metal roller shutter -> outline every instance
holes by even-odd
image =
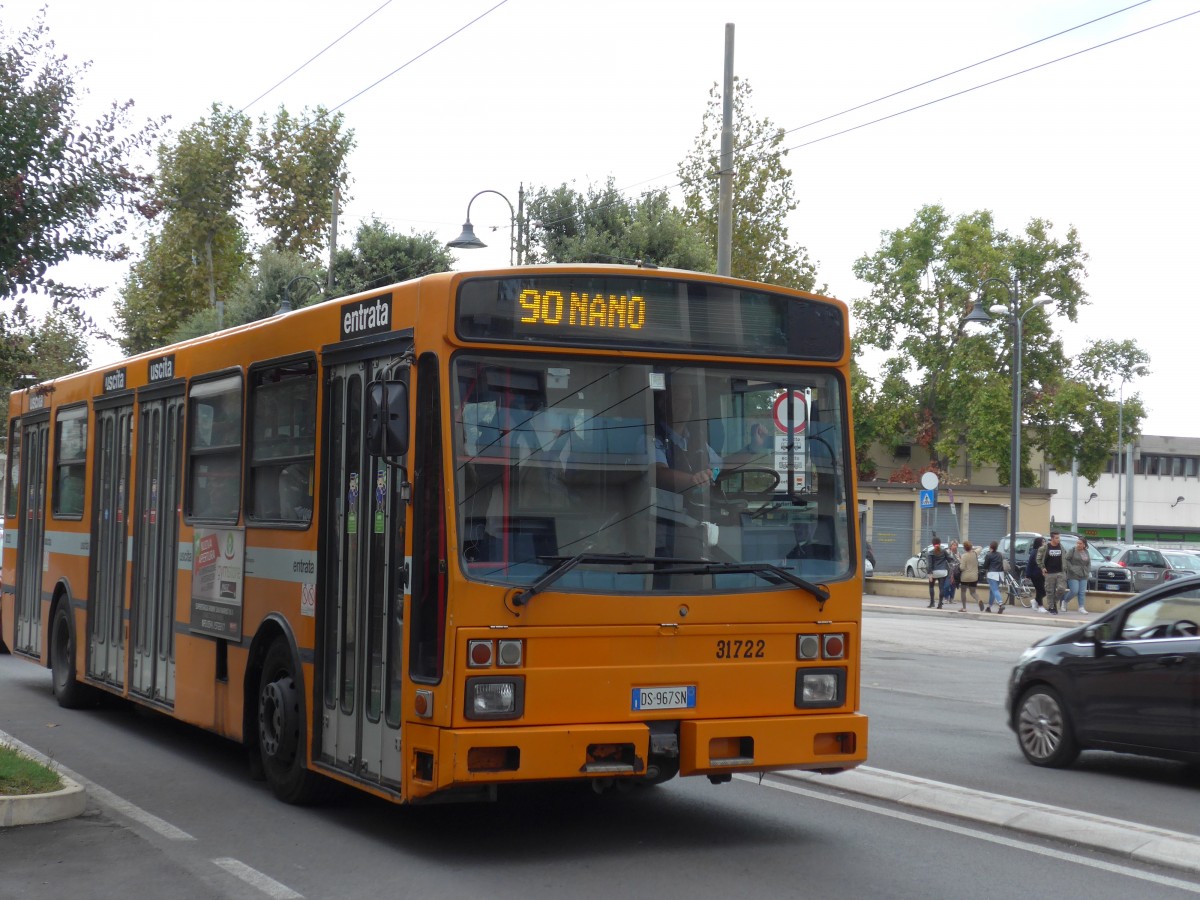
[[[992,540],[999,540],[1008,534],[1009,527],[1008,520],[1008,511],[1005,507],[990,505],[971,505],[970,510],[969,538],[975,546],[986,549]]]
[[[913,501],[874,501],[873,506],[871,541],[876,560],[875,571],[879,573],[891,573],[902,572],[906,561],[912,555],[913,535]]]

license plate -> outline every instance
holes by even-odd
[[[696,686],[673,686],[665,687],[633,688],[631,706],[633,711],[673,709],[693,709],[696,705]]]
[[[1138,577],[1144,579],[1154,579],[1158,576],[1154,573],[1146,572],[1144,573],[1139,573]]]
[[[1118,590],[1120,586],[1115,584],[1108,584],[1103,586],[1106,590],[1110,590],[1114,591]]]

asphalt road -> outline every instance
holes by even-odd
[[[840,793],[836,776],[809,786],[775,776],[714,786],[701,779],[676,780],[659,788],[597,796],[571,785],[512,789],[493,805],[400,808],[349,792],[323,808],[299,809],[278,804],[262,784],[248,780],[239,750],[229,742],[118,703],[87,711],[60,710],[50,696],[48,672],[0,655],[0,728],[58,761],[87,782],[92,799],[86,816],[54,825],[0,830],[0,897],[322,898],[393,897],[649,898],[838,896],[891,898],[1178,897],[1200,894],[1200,877],[1058,842]],[[1026,764],[1002,720],[1003,680],[1017,651],[1045,632],[1038,624],[870,612],[865,617],[864,707],[872,717],[870,766],[1200,834],[1196,778],[1184,767],[1095,753],[1067,772],[1044,772]]]

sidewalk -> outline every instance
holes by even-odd
[[[1025,624],[1038,624],[1057,629],[1067,629],[1100,617],[1097,613],[1084,614],[1077,611],[1075,600],[1071,604],[1071,611],[1051,614],[1020,606],[1005,606],[1003,614],[997,614],[994,607],[991,613],[981,612],[973,601],[968,600],[966,613],[961,611],[959,600],[945,602],[941,610],[928,608],[928,596],[919,598],[891,596],[876,594],[863,594],[863,609],[875,609],[906,614],[1009,621],[1019,621]],[[986,587],[980,591],[980,596],[986,596]]]

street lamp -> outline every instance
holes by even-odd
[[[985,324],[992,320],[988,313],[995,316],[1008,318],[1013,324],[1013,356],[1011,450],[1010,485],[1010,525],[1009,548],[1010,568],[1016,578],[1016,536],[1019,529],[1020,476],[1021,472],[1021,420],[1022,335],[1025,316],[1038,307],[1042,307],[1052,302],[1050,297],[1040,296],[1022,311],[1020,307],[1020,282],[1015,278],[1011,285],[998,278],[989,278],[979,283],[978,298],[965,322]],[[994,305],[984,312],[983,305],[987,287],[992,284],[1003,288],[1009,299],[1009,306]]]
[[[515,210],[510,200],[501,192],[489,188],[475,194],[468,203],[466,218],[462,233],[452,241],[447,242],[446,247],[457,249],[478,249],[488,246],[475,235],[470,218],[471,204],[481,195],[490,193],[498,195],[508,204],[510,211],[510,267],[514,263],[514,255],[517,266],[523,264],[524,191],[523,184],[519,187],[518,200],[518,208]]]
[[[311,276],[302,274],[294,277],[285,284],[283,293],[284,295],[283,300],[276,312],[276,315],[288,313],[293,310],[290,291],[291,287],[299,281],[304,280],[311,281],[316,287],[318,291],[322,291],[322,286],[318,280]]]

